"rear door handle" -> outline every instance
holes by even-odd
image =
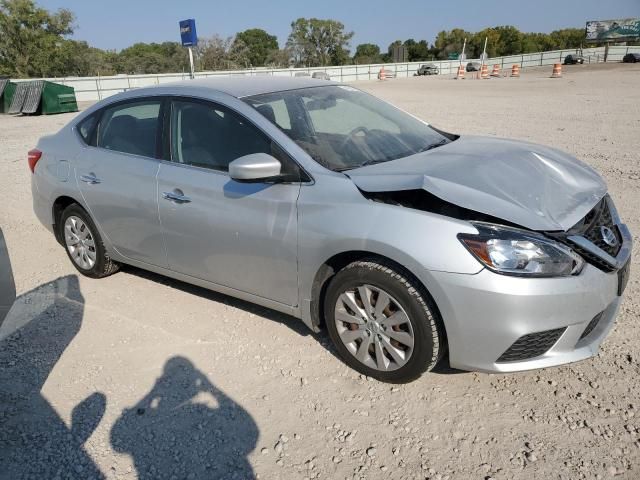
[[[181,204],[184,203],[190,203],[191,199],[180,192],[181,193],[175,192],[163,192],[162,195],[164,199],[177,203]]]
[[[100,179],[99,179],[94,175],[96,174],[91,174],[87,175],[81,175],[80,180],[84,182],[92,185],[101,183]]]

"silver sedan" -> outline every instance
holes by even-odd
[[[447,352],[451,367],[492,372],[505,372],[551,366],[592,357],[613,325],[629,273],[631,235],[619,217],[602,178],[587,165],[553,148],[510,140],[447,133],[349,85],[306,78],[258,77],[208,79],[128,91],[96,103],[56,134],[42,138],[29,155],[35,213],[65,249],[74,266],[83,274],[97,279],[116,272],[121,264],[129,264],[253,302],[300,318],[313,332],[325,328],[345,362],[361,373],[389,382],[406,382],[433,368]]]

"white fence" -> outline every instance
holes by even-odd
[[[408,77],[414,75],[422,63],[432,63],[438,66],[441,75],[455,74],[460,61],[456,60],[446,60],[444,61],[423,61],[417,62],[338,66],[309,68],[267,69],[249,69],[241,70],[196,72],[196,78],[219,76],[255,76],[259,75],[294,76],[306,73],[311,75],[315,72],[326,72],[334,81],[347,82],[376,79],[380,68],[394,72],[396,77]],[[178,81],[189,78],[187,73],[172,73],[168,74],[120,75],[104,77],[70,77],[45,79],[74,87],[78,101],[95,101],[130,89]],[[581,53],[590,64],[604,61],[605,47],[560,50],[490,58],[485,62],[490,65],[498,64],[503,68],[509,68],[516,63],[523,68],[555,64],[562,61],[567,54]],[[631,52],[640,52],[640,46],[610,46],[606,61],[614,62],[621,61],[625,54]]]

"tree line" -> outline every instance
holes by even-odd
[[[467,42],[466,52],[469,58],[479,57],[486,37],[489,57],[558,49],[577,48],[584,44],[584,28],[568,28],[547,33],[525,33],[512,26],[491,27],[475,33],[456,28],[438,33],[433,43],[412,38],[393,41],[384,52],[374,43],[358,44],[351,55],[350,44],[354,32],[348,31],[341,22],[329,19],[300,18],[291,23],[291,31],[283,47],[279,46],[277,37],[259,28],[248,29],[226,38],[216,35],[206,38],[199,38],[194,52],[197,71],[264,67],[321,66],[392,62],[393,46],[406,46],[409,61],[445,59],[451,54],[460,53],[465,38]],[[52,12],[38,6],[33,0],[0,0],[0,75],[15,78],[170,73],[190,70],[187,51],[177,42],[149,43],[137,43],[120,51],[99,49],[91,46],[86,42],[69,39],[75,27],[75,16],[68,8]]]

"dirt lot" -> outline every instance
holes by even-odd
[[[0,117],[0,224],[7,237],[20,296],[0,334],[0,478],[262,478],[307,478],[512,479],[640,478],[640,281],[639,241],[636,234],[631,279],[617,324],[597,358],[564,367],[509,375],[491,375],[441,370],[408,385],[394,387],[364,378],[347,368],[333,355],[326,335],[311,335],[298,320],[240,301],[130,268],[101,281],[79,278],[64,253],[33,215],[26,155],[39,136],[54,132],[74,116],[70,115],[26,118]],[[590,163],[605,177],[620,212],[634,233],[640,232],[640,65],[565,67],[563,79],[550,79],[551,67],[526,71],[521,78],[455,81],[448,77],[399,79],[358,85],[449,131],[520,138],[559,147]]]

